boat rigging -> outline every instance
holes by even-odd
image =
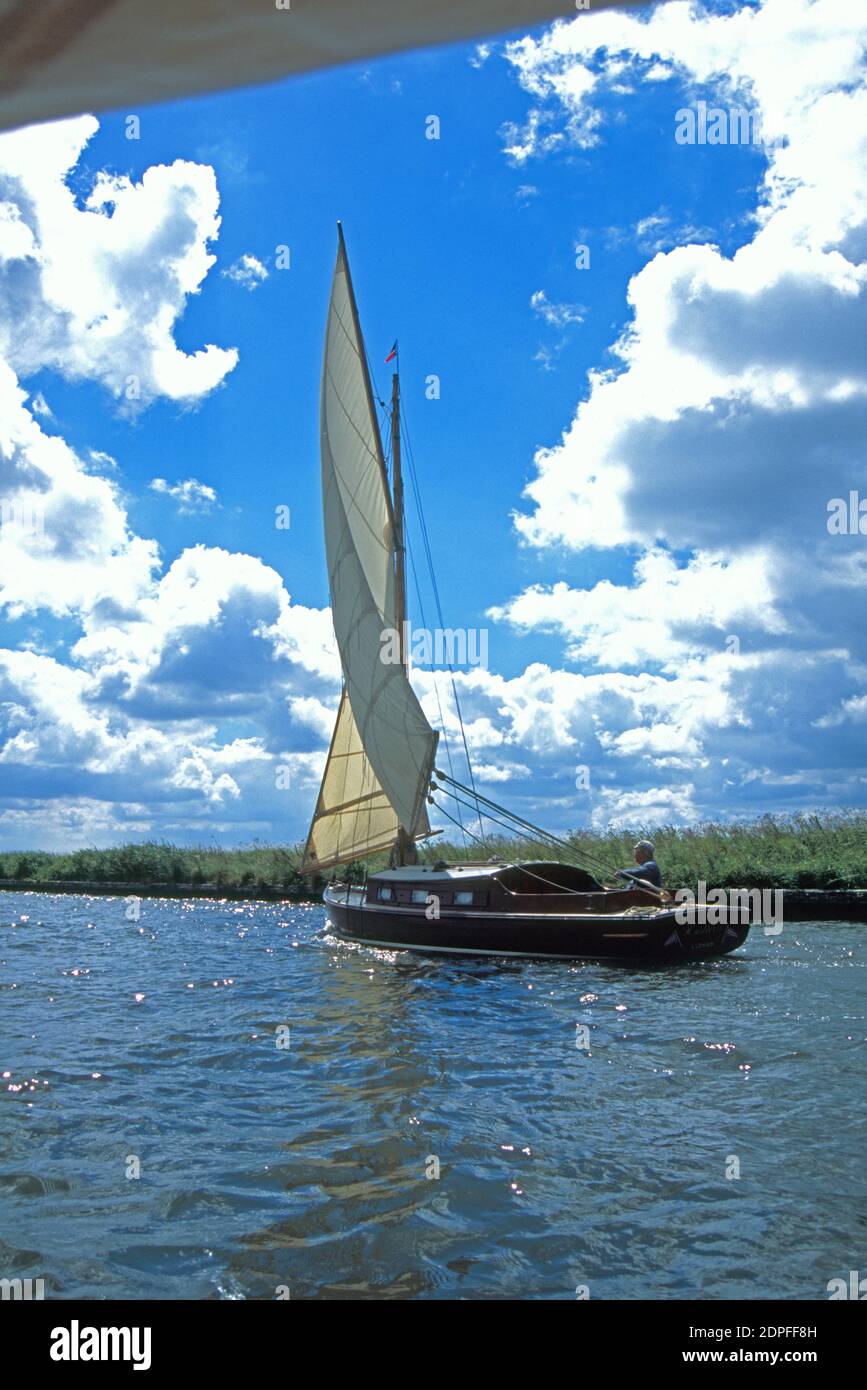
[[[333,621],[344,679],[335,726],[304,852],[302,872],[315,874],[385,853],[391,867],[370,875],[362,886],[329,884],[324,903],[343,934],[372,945],[457,953],[641,960],[673,960],[723,954],[743,943],[749,926],[682,922],[662,892],[648,884],[609,887],[613,869],[590,851],[537,826],[481,793],[476,785],[453,668],[449,662],[452,692],[470,781],[456,778],[438,684],[434,681],[441,731],[432,728],[408,677],[406,565],[407,550],[419,600],[418,576],[405,526],[402,412],[397,342],[388,358],[395,361],[388,421],[390,477],[376,411],[377,400],[363,338],[342,229],[338,223],[338,246],[327,316],[320,405],[320,441],[324,530]],[[485,821],[536,840],[554,858],[523,862],[487,861],[419,864],[417,845],[442,832],[430,828],[429,805],[487,850]],[[407,449],[409,473],[440,626],[442,610],[411,449]],[[382,637],[397,632],[397,659],[386,659]],[[436,766],[441,736],[449,772]],[[478,831],[465,823],[462,810],[474,814]]]

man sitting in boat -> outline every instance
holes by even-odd
[[[654,846],[649,840],[641,840],[634,846],[634,859],[638,867],[634,869],[623,869],[618,871],[620,875],[632,879],[632,887],[640,887],[642,882],[651,884],[654,888],[663,889],[663,883],[661,871],[654,857]]]

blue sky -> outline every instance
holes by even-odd
[[[45,508],[45,536],[36,547],[6,522],[0,541],[0,847],[62,847],[159,835],[179,840],[297,839],[307,827],[339,685],[329,634],[318,469],[318,382],[337,217],[343,221],[369,351],[381,393],[390,383],[383,357],[399,337],[404,398],[447,625],[487,629],[489,669],[458,676],[472,751],[488,791],[550,826],[658,823],[865,804],[864,535],[829,536],[827,500],[866,487],[863,438],[867,368],[863,348],[867,197],[863,3],[768,1],[589,15],[542,31],[368,64],[235,93],[67,122],[0,137],[0,495]],[[697,101],[759,109],[781,146],[676,144],[675,112]],[[419,671],[416,687],[434,717],[432,675]],[[273,526],[278,503],[291,507],[290,531]],[[292,768],[289,791],[275,789],[275,767]],[[575,789],[576,767],[590,768],[590,792]],[[428,374],[440,377],[441,399],[425,398]],[[124,386],[134,368],[141,394],[131,402]],[[576,245],[589,247],[589,268],[576,268]],[[290,247],[291,268],[276,267],[278,247]],[[425,138],[430,115],[440,119],[440,139]]]

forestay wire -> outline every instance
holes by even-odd
[[[390,412],[385,402],[380,395],[371,363],[368,356],[368,370],[376,399],[383,413],[380,423],[380,436],[387,441],[384,452],[387,466],[391,465],[393,473],[393,462],[391,456],[391,432],[389,428]],[[409,559],[419,613],[423,628],[427,627],[419,579],[416,567],[414,552],[406,525],[404,531],[404,540]],[[443,742],[450,773],[454,776],[454,769],[451,748],[441,702],[439,685],[434,671],[434,691],[436,698]],[[460,828],[465,854],[469,854],[468,832],[474,839],[478,839],[464,826],[460,808],[456,806],[457,814],[457,822],[453,816],[447,817]]]
[[[401,408],[402,436],[405,443],[412,489],[440,629],[444,631],[444,621],[440,596],[414,459],[414,454],[405,412]],[[470,793],[473,797],[479,828],[481,842],[485,845],[485,833],[480,800],[476,790],[474,772],[470,755],[454,671],[451,662],[447,662],[453,698],[470,780]],[[433,674],[435,688],[437,687],[436,670]],[[445,723],[440,714],[445,735]]]
[[[530,837],[559,851],[564,858],[605,878],[615,878],[620,871],[601,855],[579,847],[573,842],[546,830],[520,816],[480,793],[474,795],[486,806],[488,817],[507,829]],[[471,794],[471,790],[444,773],[438,771],[436,775],[441,785],[435,789],[457,800],[461,800],[459,793]]]
[[[615,878],[619,871],[601,856],[536,825],[482,794],[477,789],[453,666],[447,662],[454,704],[469,775],[469,787],[456,779],[440,694],[436,670],[432,670],[434,687],[449,773],[436,772],[437,784],[432,785],[431,791],[450,797],[454,804],[456,818],[431,794],[431,800],[443,816],[458,827],[462,835],[465,853],[469,850],[467,836],[487,850],[483,816],[509,833],[528,836],[558,852],[564,859],[606,879]],[[442,607],[406,415],[401,407],[401,425],[410,482],[439,625],[444,630]],[[421,621],[426,626],[420,583],[408,531],[405,527],[405,539]],[[383,412],[383,424],[387,424],[389,413],[385,401],[380,397],[371,364],[368,358],[368,368],[376,398]],[[475,812],[480,834],[464,824],[461,808]],[[382,433],[389,443],[386,456],[390,463],[390,430],[383,428]]]

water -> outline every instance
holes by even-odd
[[[631,971],[606,965],[434,959],[360,949],[336,940],[320,907],[144,900],[140,922],[127,921],[122,899],[0,893],[0,1277],[44,1277],[49,1298],[274,1298],[280,1285],[293,1297],[570,1298],[585,1284],[593,1298],[827,1298],[826,1281],[865,1266],[864,1142],[865,926],[797,923],[775,939],[755,930],[737,955],[705,964]],[[590,1027],[590,1053],[575,1046],[577,1024]],[[281,1025],[290,1026],[288,1050],[275,1045]]]

